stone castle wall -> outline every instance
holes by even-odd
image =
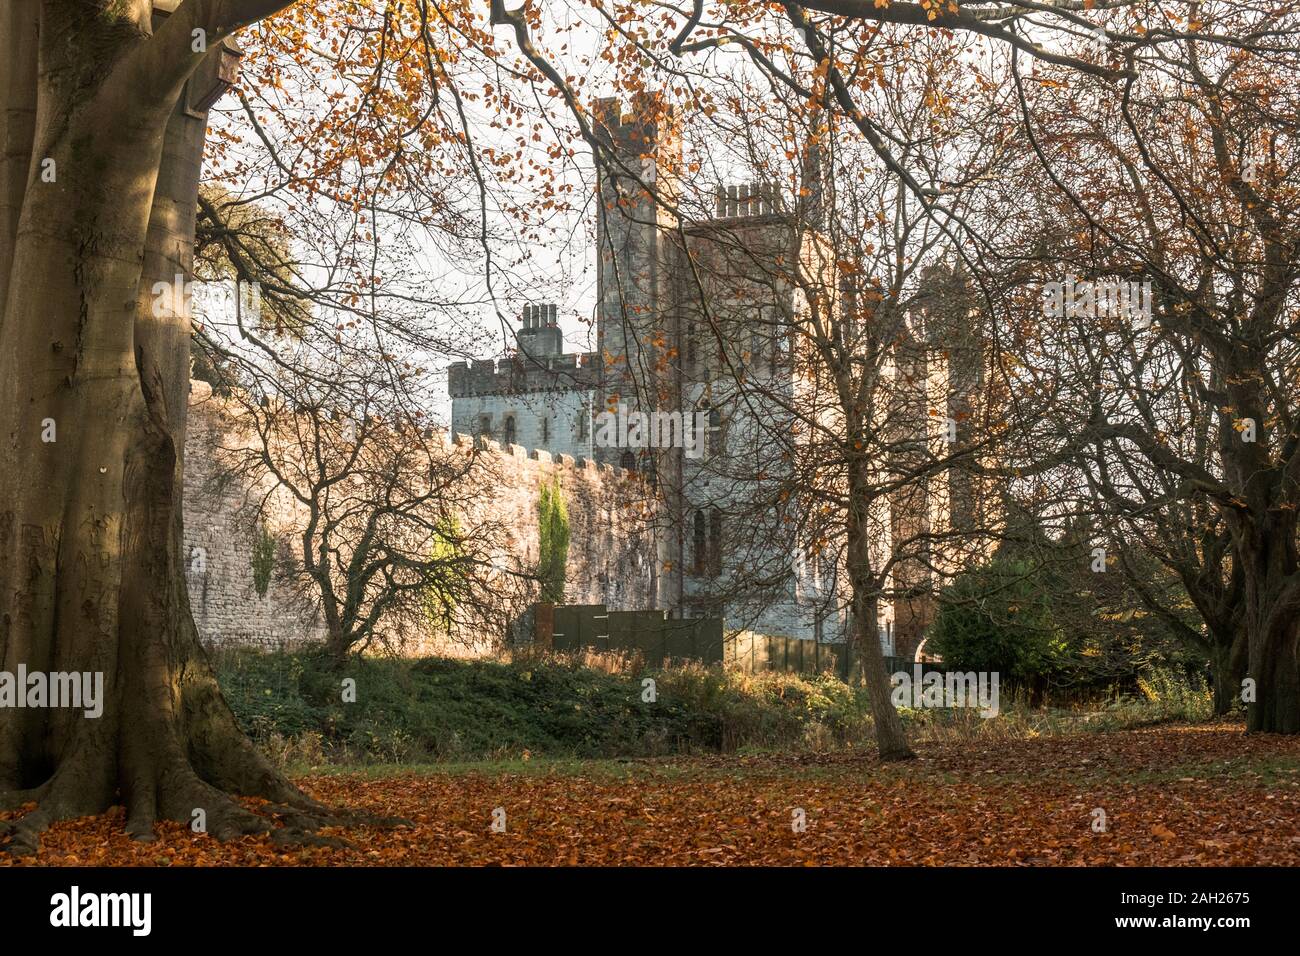
[[[189,426],[185,450],[184,560],[192,610],[202,640],[207,644],[274,648],[323,641],[325,628],[310,591],[300,593],[279,567],[265,596],[256,593],[252,560],[255,532],[254,505],[268,494],[266,527],[276,539],[280,562],[291,561],[306,511],[296,500],[266,484],[251,487],[226,475],[230,453],[250,446],[251,437],[233,407],[213,395],[209,385],[191,382]],[[476,451],[493,492],[470,506],[480,512],[464,516],[472,523],[489,516],[508,528],[495,559],[505,568],[532,569],[538,561],[537,503],[542,485],[558,480],[567,506],[571,534],[565,598],[567,603],[605,603],[618,608],[651,608],[653,538],[645,523],[647,487],[635,474],[587,460],[538,452],[457,436],[445,440],[448,453],[468,455]],[[397,635],[410,653],[478,654],[506,636],[499,634],[458,635],[453,643],[440,635]]]
[[[270,649],[324,640],[324,624],[311,606],[303,603],[282,575],[273,575],[266,596],[257,595],[252,562],[254,540],[253,505],[270,492],[268,525],[282,554],[288,551],[290,530],[301,525],[302,509],[287,495],[274,493],[270,484],[250,488],[223,476],[223,454],[246,447],[251,438],[226,403],[214,396],[208,383],[192,380],[185,454],[184,489],[184,560],[192,613],[204,644],[254,646]]]
[[[595,391],[557,390],[470,396],[454,399],[452,406],[452,429],[462,435],[477,435],[506,444],[508,435],[513,433],[513,443],[528,449],[545,449],[553,455],[567,455],[573,458],[594,458],[593,407],[595,400]]]
[[[480,507],[509,528],[501,553],[501,561],[515,559],[525,567],[535,567],[539,557],[537,507],[541,486],[557,480],[562,489],[570,527],[565,604],[604,604],[621,609],[653,608],[651,557],[654,553],[653,532],[648,526],[649,515],[648,488],[635,473],[567,455],[553,456],[544,450],[528,451],[518,444],[502,447],[491,440],[479,443],[487,453],[485,464],[497,478],[492,496],[481,500]],[[469,446],[467,438],[457,437],[458,445]]]

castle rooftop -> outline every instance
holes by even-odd
[[[598,353],[563,353],[562,334],[558,326],[557,307],[553,304],[525,305],[521,317],[521,324],[516,334],[518,350],[515,354],[498,360],[488,359],[457,363],[448,366],[448,391],[453,398],[560,390],[593,389],[599,387],[602,371]]]

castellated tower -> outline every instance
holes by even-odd
[[[890,497],[890,534],[899,559],[893,570],[893,619],[882,641],[889,652],[911,659],[934,615],[933,593],[945,550],[942,538],[948,532],[952,515],[948,470],[927,470],[928,462],[948,456],[952,434],[949,413],[950,371],[944,351],[932,346],[922,311],[914,310],[908,317],[905,332],[894,348],[894,381],[890,399],[890,412],[895,431],[890,451],[897,474],[905,479]]]
[[[448,385],[452,403],[452,431],[462,435],[479,437],[500,443],[508,451],[513,444],[525,451],[542,450],[579,458],[593,458],[593,410],[601,380],[600,358],[594,353],[565,353],[556,304],[525,305],[516,335],[518,349],[512,357],[454,364],[448,367]]]
[[[916,653],[935,614],[935,594],[953,574],[991,558],[1003,516],[996,482],[980,474],[981,466],[990,464],[986,450],[991,416],[997,405],[986,365],[990,354],[977,301],[961,267],[933,264],[922,272],[922,286],[909,316],[907,333],[896,348],[897,387],[893,397],[895,421],[911,424],[894,449],[900,472],[922,470],[926,460],[947,459],[952,463],[910,482],[891,497],[891,534],[906,556],[894,569],[894,620],[890,640],[897,655],[910,658]]]
[[[680,247],[673,235],[683,149],[670,107],[660,97],[646,93],[635,97],[627,114],[617,98],[599,99],[595,111],[596,131],[609,151],[605,162],[597,164],[597,350],[604,364],[603,407],[613,410],[621,403],[630,410],[648,411],[678,406],[678,384],[670,361],[681,332],[674,285],[683,265]],[[619,449],[597,450],[598,459],[612,463],[623,456]]]
[[[991,373],[992,356],[987,319],[968,276],[959,262],[955,265],[935,264],[925,270],[917,306],[934,361],[943,364],[946,380],[946,416],[952,444],[941,446],[935,453],[952,456],[953,463],[946,473],[950,519],[947,526],[955,533],[935,567],[946,576],[992,557],[1004,519],[1001,493],[1002,483],[982,473],[993,465],[988,447],[1006,400],[1003,383]]]
[[[639,538],[638,596],[674,617],[721,616],[729,627],[837,643],[849,632],[845,576],[838,569],[834,542],[807,553],[771,504],[770,478],[788,466],[790,456],[773,437],[794,402],[822,403],[797,352],[796,325],[808,316],[809,304],[796,278],[832,289],[838,257],[824,233],[819,156],[810,155],[803,172],[804,185],[790,197],[767,183],[714,187],[711,211],[683,215],[682,145],[674,115],[660,97],[643,93],[626,106],[613,98],[597,101],[593,122],[603,150],[596,168],[597,350],[589,354],[565,354],[554,305],[525,305],[513,356],[449,367],[453,431],[500,442],[507,454],[552,453],[639,473],[646,496],[647,534]],[[909,554],[894,574],[895,601],[880,608],[880,638],[887,651],[906,656],[915,651],[933,614],[932,594],[954,563],[945,549],[956,498],[962,521],[971,521],[979,489],[932,462],[949,454],[949,419],[957,420],[959,441],[969,441],[974,404],[984,383],[970,349],[942,330],[948,292],[934,276],[934,301],[917,308],[916,321],[893,357],[897,381],[890,417],[901,425],[895,440],[898,472],[929,471],[881,506],[872,520],[880,549],[901,541]],[[605,413],[675,416],[692,430],[688,441],[609,439]]]
[[[680,376],[674,362],[682,321],[675,292],[684,261],[674,235],[682,159],[682,146],[672,107],[656,94],[644,93],[635,96],[628,112],[616,97],[596,101],[595,129],[608,152],[597,165],[596,241],[597,279],[597,351],[604,367],[599,411],[651,412],[682,409]],[[650,473],[659,492],[654,583],[660,607],[680,611],[682,546],[681,449],[597,447],[595,460]]]

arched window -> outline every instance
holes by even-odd
[[[701,577],[705,572],[707,564],[706,541],[706,520],[703,510],[695,511],[693,522],[693,550],[692,573]]]
[[[635,455],[630,451],[625,451],[622,455],[620,461],[621,467],[629,471],[635,472],[637,463]]]
[[[717,409],[709,409],[708,445],[707,452],[710,457],[721,454],[723,450],[722,444],[721,415]]]
[[[516,423],[513,415],[507,415],[504,422],[504,440],[507,445],[516,443]]]
[[[542,428],[542,443],[545,444],[549,443],[550,435],[550,421],[549,417],[543,417],[541,422]]]

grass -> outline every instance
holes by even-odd
[[[716,753],[827,752],[872,747],[872,725],[865,691],[827,675],[810,676],[772,672],[752,675],[688,663],[650,672],[629,661],[593,661],[586,657],[516,661],[356,658],[339,671],[319,653],[230,650],[215,654],[219,680],[241,724],[280,766],[299,771],[332,767],[433,765],[452,772],[490,765],[498,771],[536,773],[564,767],[564,762]],[[916,743],[989,742],[1131,728],[1178,721],[1203,721],[1210,716],[1209,692],[1157,671],[1139,681],[1143,696],[1105,701],[1088,708],[1030,707],[1022,700],[1003,700],[1000,715],[987,720],[971,709],[901,709],[909,734]],[[347,681],[355,682],[355,702],[345,701]]]

